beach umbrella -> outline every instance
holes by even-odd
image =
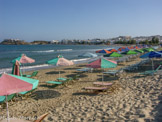
[[[20,66],[20,62],[16,60],[17,61],[13,64],[12,73],[12,74],[20,76],[23,75],[21,73]]]
[[[111,50],[107,50],[113,52],[119,52],[115,49],[109,49]]]
[[[133,50],[140,53],[144,53],[145,52],[141,49],[135,49],[137,50]]]
[[[144,50],[148,52],[155,51],[153,48],[145,48]]]
[[[96,53],[98,53],[102,50],[97,50]]]
[[[123,51],[121,50],[126,48],[125,47],[121,47],[117,49],[119,50],[117,51]]]
[[[113,68],[117,66],[117,62],[115,61],[110,60],[103,58],[101,58],[97,60],[92,62],[91,63],[87,65],[87,67],[96,68]]]
[[[16,60],[23,64],[28,63],[34,63],[36,61],[33,59],[28,57],[24,54],[21,54],[21,56],[16,58],[17,59],[13,59],[12,62],[13,63],[17,62],[16,61]]]
[[[19,76],[21,78],[16,78],[15,75],[11,75],[4,73],[0,78],[0,96],[6,96],[6,100],[7,112],[7,121],[9,121],[9,116],[8,105],[7,96],[12,94],[21,92],[26,91],[32,90],[32,84],[29,83],[24,81],[25,80],[21,80],[23,79]]]
[[[12,60],[11,62],[14,63],[17,61],[18,61],[22,64],[29,63],[34,63],[36,61],[33,59],[28,57],[24,54],[20,54],[22,55]],[[24,70],[24,72],[25,72],[25,71]]]
[[[57,66],[69,66],[75,64],[73,62],[67,59],[63,58],[63,56],[59,55],[58,57],[51,60],[47,61],[47,64],[51,64]],[[59,72],[59,79],[60,77],[60,70]]]
[[[101,58],[93,62],[91,62],[91,63],[87,65],[87,67],[96,68],[103,68],[101,69],[108,68],[115,68],[117,66],[117,62],[115,61],[110,60],[103,58]],[[103,74],[102,76],[102,82],[103,80]]]
[[[150,59],[155,58],[162,58],[162,51],[156,51],[158,52],[154,51],[150,51],[152,52],[149,52],[139,57],[142,58],[152,58]],[[154,71],[154,67],[153,60],[151,60],[152,62],[152,68]]]
[[[112,52],[104,49],[102,50],[101,50],[97,53],[104,53],[108,54]]]
[[[77,57],[89,57],[90,58],[97,57],[97,55],[93,53],[87,53],[89,52],[82,54]]]
[[[116,52],[111,52],[113,53],[104,55],[104,57],[122,57],[122,55]]]
[[[136,54],[138,53],[132,50],[130,50],[123,53],[124,54],[129,55]]]

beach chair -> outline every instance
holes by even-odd
[[[160,65],[155,69],[157,70],[148,70],[144,72],[138,74],[143,75],[152,75],[158,71],[159,71],[162,65]]]
[[[38,71],[34,71],[31,75],[23,75],[23,77],[29,77],[27,78],[34,77],[38,74]]]
[[[73,80],[73,78],[57,78],[58,81],[46,81],[47,84],[58,85],[64,84],[66,82]]]
[[[96,91],[94,92],[99,91],[104,91],[108,89],[108,87],[86,87],[83,89],[87,90]]]
[[[114,83],[104,82],[93,82],[94,85],[107,86],[112,86],[113,84]]]
[[[8,101],[12,100],[15,96],[17,94],[12,94],[7,96],[7,101]],[[0,103],[4,103],[6,100],[6,96],[0,96]]]
[[[105,74],[108,74],[116,76],[117,74],[123,72],[123,69],[122,68],[118,70],[110,70],[106,72],[102,72]]]
[[[46,81],[47,84],[58,85],[64,84],[62,83],[64,82],[57,81]]]

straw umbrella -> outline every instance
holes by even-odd
[[[6,100],[7,112],[7,121],[9,122],[9,116],[8,105],[7,96],[15,93],[26,91],[32,90],[32,87],[33,85],[24,81],[23,78],[20,77],[20,78],[13,77],[15,76],[13,74],[12,76],[5,73],[0,77],[0,96],[6,96]]]

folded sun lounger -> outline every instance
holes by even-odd
[[[105,87],[86,87],[83,89],[88,90],[105,90],[109,88]]]
[[[93,82],[94,85],[101,85],[106,86],[110,86],[114,83],[102,82]]]
[[[152,75],[158,71],[159,71],[162,65],[160,65],[155,69],[157,70],[148,70],[139,74],[143,75]]]

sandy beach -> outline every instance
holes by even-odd
[[[80,72],[75,70],[77,69],[85,67],[87,63],[74,65],[66,67],[59,67],[48,69],[44,69],[39,71],[38,75],[34,78],[39,80],[39,85],[37,89],[30,95],[22,97],[15,98],[13,101],[9,102],[9,107],[10,117],[16,117],[18,118],[23,117],[26,119],[33,120],[43,114],[48,112],[48,116],[42,121],[47,122],[51,121],[54,122],[61,122],[72,121],[77,122],[81,121],[86,122],[92,121],[99,122],[123,122],[127,121],[134,122],[151,122],[155,121],[158,122],[162,121],[162,77],[161,73],[153,75],[147,76],[139,75],[139,71],[144,71],[144,69],[150,69],[151,62],[147,63],[137,71],[130,72],[126,72],[122,73],[119,77],[115,77],[107,75],[104,75],[104,81],[114,83],[106,92],[101,92],[98,94],[86,92],[83,88],[89,86],[94,86],[92,82],[98,81],[102,81],[102,69],[97,69],[92,72]],[[80,75],[78,80],[69,81],[63,85],[59,85],[57,86],[46,84],[46,81],[55,81],[59,76],[58,71],[61,71],[61,77],[72,77],[79,74]],[[141,58],[134,58],[133,60],[119,65],[115,68],[108,69],[104,69],[104,71],[118,69],[141,61]],[[6,117],[6,111],[5,104],[0,105],[0,119]],[[29,71],[28,74],[32,74]]]

